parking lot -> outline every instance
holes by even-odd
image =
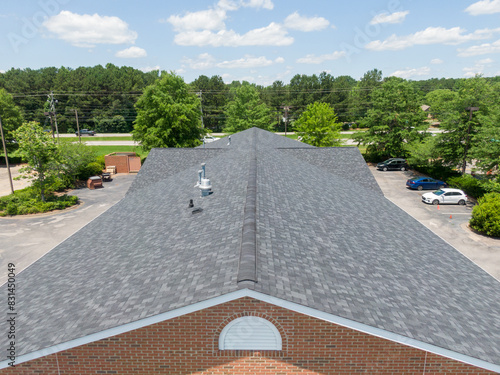
[[[474,202],[468,202],[466,206],[452,205],[443,205],[437,206],[425,204],[421,200],[421,196],[430,190],[411,190],[406,188],[406,180],[418,175],[412,171],[379,171],[373,166],[369,167],[382,190],[386,198],[408,213],[433,232],[452,245],[459,251],[500,281],[500,240],[486,237],[472,232],[468,227],[468,223],[471,217]],[[405,228],[407,232],[412,228]]]

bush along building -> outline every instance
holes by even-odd
[[[15,367],[9,366],[10,359],[1,362],[0,374],[355,374],[491,374],[500,372],[500,283],[385,198],[356,148],[316,148],[259,129],[253,128],[195,149],[153,149],[124,199],[16,276],[18,288]],[[3,340],[5,354],[10,344]]]

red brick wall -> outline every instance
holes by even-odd
[[[119,173],[129,173],[129,160],[128,162],[129,157],[126,155],[116,155],[110,154],[112,155],[106,155],[105,158],[105,165],[106,167],[111,166],[116,166],[116,172]]]
[[[129,164],[129,168],[131,172],[137,172],[140,170],[141,166],[141,161],[140,157],[135,157],[131,156],[128,160]]]
[[[240,374],[406,374],[494,374],[484,370],[326,322],[249,298],[243,298],[106,339],[18,365],[14,368],[3,370],[0,374],[119,374],[123,375],[136,374],[225,374],[229,375]],[[218,336],[225,324],[234,319],[246,315],[253,315],[265,318],[274,323],[282,335],[283,350],[279,352],[253,351],[218,351]]]

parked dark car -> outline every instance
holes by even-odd
[[[416,178],[408,179],[406,183],[406,186],[411,189],[423,190],[424,189],[438,189],[448,186],[445,182],[431,178],[427,177],[420,177]]]
[[[95,135],[95,131],[86,129],[81,129],[80,131],[80,135],[83,136],[93,136]],[[75,135],[78,136],[78,132],[79,131],[75,132]]]
[[[404,171],[408,169],[408,166],[405,159],[399,158],[392,158],[377,164],[377,169],[385,171],[390,170],[399,170]]]

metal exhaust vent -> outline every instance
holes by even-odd
[[[201,196],[204,197],[213,194],[212,187],[210,180],[210,179],[206,178],[206,165],[207,164],[203,163],[201,164],[202,170],[198,170],[198,181],[195,187],[199,187],[199,188],[201,192]]]

